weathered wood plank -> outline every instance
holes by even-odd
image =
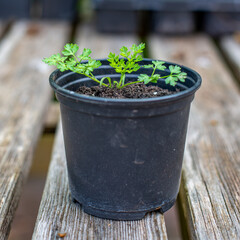
[[[225,54],[232,66],[238,77],[239,83],[240,81],[240,34],[235,36],[237,37],[235,38],[232,36],[227,36],[221,38],[223,39],[220,39],[220,45]]]
[[[182,174],[182,181],[180,195],[183,205],[189,229],[190,236],[194,239],[240,239],[240,154],[240,130],[239,126],[240,112],[240,102],[239,91],[233,80],[220,55],[209,38],[203,35],[196,36],[167,38],[154,36],[150,37],[151,55],[153,58],[174,61],[191,67],[200,73],[203,79],[203,83],[201,88],[196,95],[191,111],[189,128]]]
[[[9,233],[12,220],[18,203],[24,180],[26,179],[31,163],[34,148],[41,131],[45,114],[51,95],[51,91],[48,85],[49,68],[41,63],[41,59],[53,52],[58,51],[62,48],[66,37],[67,31],[66,25],[59,24],[39,23],[31,24],[20,22],[15,25],[0,45],[0,62],[1,66],[0,71],[0,149],[0,239],[6,239]]]
[[[60,108],[58,103],[56,102],[52,102],[49,106],[49,108],[46,115],[44,125],[45,129],[55,129],[57,126],[59,120],[60,114]]]
[[[14,49],[18,43],[23,37],[24,34],[26,34],[27,28],[27,27],[26,23],[21,22],[19,23],[18,23],[13,26],[12,27],[11,31],[6,35],[0,43],[0,64],[3,64],[7,62],[11,56],[11,54]]]
[[[65,240],[76,239],[82,240],[87,239],[100,239],[104,240],[119,239],[135,239],[139,240],[152,239],[167,239],[165,226],[163,216],[159,213],[149,213],[143,220],[137,221],[115,221],[100,219],[84,213],[82,209],[79,205],[72,202],[68,186],[65,154],[61,126],[60,126],[57,134],[50,167],[45,187],[34,233],[32,239],[42,240],[55,239],[59,233],[66,233]]]
[[[84,213],[81,207],[77,204],[72,203],[69,191],[66,168],[66,162],[62,136],[61,125],[57,136],[47,180],[33,236],[33,239],[54,239],[58,233],[66,233],[65,239],[104,239],[108,240],[113,239],[136,239],[140,240],[151,239],[167,239],[165,224],[163,215],[158,212],[148,214],[142,221],[113,221],[97,218]],[[107,57],[108,52],[112,51],[116,52],[123,44],[128,46],[138,41],[135,37],[128,35],[104,35],[95,33],[91,26],[84,26],[80,27],[77,41],[81,48],[91,48],[93,52],[92,57],[99,58]]]

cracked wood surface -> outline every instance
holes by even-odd
[[[43,195],[33,236],[33,240],[51,239],[55,239],[59,233],[66,233],[65,240],[76,239],[82,240],[87,239],[103,239],[101,240],[120,239],[129,240],[135,239],[139,240],[152,239],[167,239],[166,229],[163,215],[158,212],[148,214],[143,220],[137,221],[114,221],[97,218],[84,213],[81,207],[77,204],[72,203],[69,191],[67,178],[65,153],[63,143],[61,125],[55,140],[55,144],[46,184]],[[131,44],[136,43],[137,39],[130,35],[113,35],[99,34],[93,31],[93,26],[83,25],[78,30],[77,42],[81,48],[89,48],[93,51],[92,56],[95,58],[105,58],[110,51],[117,52],[122,45],[130,46]]]
[[[206,35],[197,35],[186,37],[166,37],[152,36],[149,43],[151,57],[158,59],[162,59],[176,62],[194,68],[202,77],[203,81],[202,86],[196,95],[191,110],[189,127],[183,166],[182,179],[180,194],[181,200],[190,235],[192,239],[227,239],[240,239],[240,140],[240,129],[239,125],[240,115],[240,101],[239,90],[212,41]]]
[[[0,43],[0,62],[1,66],[0,71],[0,137],[0,239],[7,239],[14,214],[18,204],[24,181],[26,179],[31,164],[33,152],[38,138],[40,135],[43,124],[44,117],[51,97],[51,91],[48,82],[50,69],[41,62],[43,57],[62,49],[67,31],[66,25],[58,24],[17,22]]]

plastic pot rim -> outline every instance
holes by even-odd
[[[127,104],[125,103],[147,103],[162,102],[166,102],[175,101],[193,94],[200,88],[202,80],[200,75],[194,70],[190,68],[183,65],[177,64],[172,62],[164,61],[167,64],[180,66],[183,71],[186,70],[193,73],[195,76],[196,81],[194,85],[191,87],[185,90],[183,90],[177,93],[165,96],[147,98],[135,99],[137,98],[129,99],[116,99],[112,98],[96,97],[77,93],[60,86],[55,82],[55,77],[60,71],[61,70],[57,69],[51,73],[50,77],[49,78],[49,83],[56,93],[76,101],[80,101],[96,103],[108,103],[112,104],[121,103]],[[144,58],[143,61],[147,61],[151,62],[152,60],[153,59]],[[72,74],[76,74],[75,72],[69,71],[70,72],[66,73],[68,76]],[[104,64],[99,68],[106,68]],[[98,59],[96,60],[103,61],[107,59],[105,59]],[[88,79],[92,81],[94,80]]]

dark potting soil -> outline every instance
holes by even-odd
[[[163,96],[170,95],[179,92],[179,90],[173,91],[169,91],[168,89],[164,89],[157,86],[149,85],[148,86],[142,83],[138,83],[138,84],[129,85],[125,87],[120,89],[114,88],[110,88],[102,86],[94,86],[90,87],[82,86],[76,91],[77,93],[84,94],[90,96],[100,97],[111,98],[121,99],[128,98],[149,98]]]

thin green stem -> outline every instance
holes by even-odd
[[[103,82],[106,78],[108,80],[109,84],[107,86],[110,88],[112,88],[111,78],[109,77],[103,77],[100,81],[100,85],[101,87],[104,83]]]
[[[125,84],[125,72],[122,77],[122,79],[121,86]]]
[[[90,76],[96,79],[92,72],[90,72]],[[100,82],[100,81],[99,80],[99,82]]]
[[[77,57],[76,58],[75,54],[72,54],[75,59],[77,62],[77,63],[81,63],[81,61],[79,61]]]
[[[120,87],[121,88],[125,87],[129,85],[138,83],[143,82],[143,80],[139,80],[139,81],[130,82],[125,84]]]
[[[109,82],[109,85],[108,85],[111,89],[112,87],[112,85],[111,80],[112,79],[108,78]]]
[[[175,74],[170,74],[170,75],[158,77],[160,78],[158,79],[162,78],[160,79],[165,78],[166,78],[171,76],[176,77],[179,75],[177,74],[173,75]]]
[[[118,82],[117,88],[121,88],[122,84],[123,86],[125,82],[125,72],[123,73],[121,73],[121,75],[119,83]]]
[[[168,78],[166,77],[173,76],[177,76],[175,75],[169,74],[171,75],[164,76],[160,76],[159,79]]]
[[[88,77],[99,84],[100,84],[100,81],[95,78],[94,76],[89,76],[91,75],[83,74]],[[102,85],[108,87],[108,85],[104,83],[102,83]]]
[[[129,85],[139,83],[144,81],[142,80],[137,80],[139,81],[130,82],[125,84],[120,87],[121,88],[125,87]],[[174,75],[170,74],[171,75],[163,76],[159,77],[159,79],[163,79],[168,77],[171,76],[176,76],[178,75]]]
[[[151,77],[153,76],[156,70],[156,65],[155,68],[153,70]]]

